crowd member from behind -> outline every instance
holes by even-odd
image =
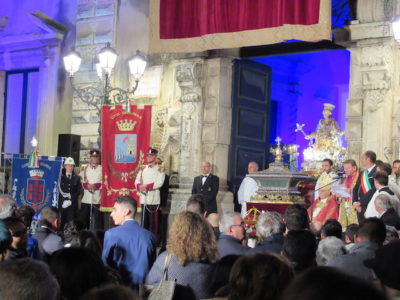
[[[17,207],[14,213],[14,214],[17,218],[21,219],[23,223],[24,223],[28,231],[27,249],[27,256],[31,258],[37,258],[38,256],[38,246],[37,241],[36,239],[32,237],[32,231],[31,231],[33,216],[35,215],[35,211],[31,206],[27,205],[22,205],[24,206]]]
[[[217,261],[211,275],[210,287],[209,292],[212,297],[227,297],[228,295],[229,289],[228,285],[229,281],[229,276],[232,268],[234,264],[240,256],[236,255],[228,255]]]
[[[319,242],[316,254],[316,259],[317,265],[326,265],[326,264],[332,257],[345,254],[347,253],[344,242],[340,239],[334,236],[328,236],[323,239]]]
[[[344,240],[346,244],[346,250],[348,251],[354,246],[355,242],[355,237],[358,230],[359,226],[358,224],[351,224],[347,226],[344,237]]]
[[[14,199],[10,196],[6,194],[2,194],[1,196],[0,194],[0,220],[4,219],[13,215],[14,211],[16,207],[16,203]]]
[[[50,255],[59,249],[63,248],[64,244],[62,238],[56,233],[59,227],[59,212],[57,208],[52,206],[49,206],[42,209],[39,223],[39,227],[37,231],[33,236],[38,242],[38,258],[42,260],[47,260]]]
[[[28,242],[28,236],[27,229],[25,225],[20,218],[13,217],[9,217],[3,220],[4,224],[8,227],[12,236],[12,243],[9,248],[7,255],[7,259],[12,259],[23,258],[27,256],[27,250],[26,250]]]
[[[373,280],[373,273],[363,263],[364,261],[375,257],[375,251],[380,247],[381,247],[386,237],[386,229],[384,224],[380,219],[374,218],[367,218],[359,226],[355,240],[356,244],[351,248],[348,254],[334,257],[328,261],[327,266],[330,266],[338,268],[351,275],[368,280]]]
[[[215,237],[211,227],[205,218],[196,213],[187,211],[183,211],[175,217],[169,232],[169,238],[166,251],[160,254],[154,264],[146,278],[146,284],[154,285],[158,285],[163,277],[165,264],[169,259],[168,270],[168,280],[175,280],[179,286],[175,291],[175,295],[176,299],[203,299],[210,296],[208,289],[214,262],[217,260],[217,250]]]
[[[63,230],[66,223],[67,223],[75,218],[78,206],[78,201],[82,191],[82,186],[81,182],[80,177],[74,173],[75,163],[73,157],[67,157],[64,162],[64,168],[61,176],[59,189],[60,193],[58,203],[58,208],[60,212],[61,216],[60,223],[60,228]]]
[[[219,223],[220,236],[217,242],[218,252],[220,258],[230,254],[241,255],[246,253],[250,248],[241,244],[246,237],[245,232],[245,224],[240,214],[236,212],[225,212],[222,216]]]
[[[186,206],[186,210],[189,211],[196,213],[197,213],[200,215],[205,216],[206,215],[204,197],[200,194],[193,194],[188,200]]]
[[[87,230],[83,230],[78,232],[70,239],[69,243],[64,246],[67,247],[83,247],[89,249],[93,251],[101,257],[102,253],[102,245],[101,245],[99,240],[96,235],[91,231]]]
[[[396,229],[397,228],[395,228],[391,226],[387,226],[386,224],[386,238],[383,244],[384,245],[385,245],[391,242],[391,241],[399,239],[399,235]]]
[[[391,165],[387,163],[382,162],[382,163],[377,164],[377,171],[383,171],[387,173],[389,175],[388,178],[389,179],[388,184],[389,189],[394,193],[397,199],[400,199],[400,186],[397,184],[396,183],[393,176],[394,168],[392,169]],[[397,168],[397,163],[396,166]]]
[[[215,235],[217,241],[219,238],[220,233],[219,226],[219,215],[216,213],[210,213],[206,218],[209,224],[211,225]]]
[[[293,266],[296,273],[300,273],[304,270],[316,265],[315,261],[316,257],[317,244],[315,236],[309,231],[303,230],[290,230],[286,236],[284,243],[282,252],[291,262]]]
[[[12,237],[9,230],[6,226],[1,220],[0,223],[0,262],[5,260],[7,255],[7,251],[9,248],[12,242]]]
[[[56,278],[59,284],[62,298],[70,300],[79,300],[88,291],[92,288],[100,286],[109,283],[109,277],[100,256],[90,249],[80,247],[80,248],[71,247],[73,248],[64,248],[54,253],[49,260],[49,268]]]
[[[365,261],[365,265],[373,270],[379,282],[378,286],[381,288],[382,292],[386,295],[389,300],[395,300],[400,298],[400,278],[399,274],[400,264],[400,241],[396,240],[388,244],[377,250],[375,258]]]
[[[261,241],[256,247],[249,250],[247,254],[251,254],[259,252],[272,252],[278,254],[280,254],[282,250],[284,239],[285,225],[282,217],[279,213],[275,212],[270,212],[268,211],[261,214],[258,219],[256,225],[256,231],[258,236],[260,237]]]
[[[321,239],[323,239],[330,236],[333,236],[339,239],[342,239],[342,227],[340,223],[336,220],[332,219],[328,219],[323,225],[321,229]]]
[[[397,212],[399,212],[400,208],[399,207],[399,200],[395,195],[390,189],[388,186],[388,175],[387,173],[382,171],[377,171],[374,177],[374,183],[376,190],[376,191],[372,197],[370,202],[368,203],[365,215],[366,218],[373,217],[379,217],[379,215],[375,207],[375,200],[378,195],[387,195],[390,199],[392,206],[396,211]]]
[[[88,293],[86,293],[82,300],[106,300],[110,299],[115,300],[141,300],[141,298],[133,291],[127,287],[120,285],[110,284],[105,285],[91,289]]]
[[[291,230],[308,230],[309,228],[309,217],[307,211],[305,207],[299,204],[295,204],[288,206],[288,207],[285,212],[284,216],[284,220],[286,227],[286,234]]]
[[[59,286],[55,278],[50,272],[48,267],[45,263],[27,258],[10,260],[1,263],[0,274],[0,299],[17,300],[25,299],[46,300],[56,300],[60,299],[60,293]]]
[[[396,230],[400,230],[400,218],[398,214],[393,207],[391,199],[386,195],[384,194],[379,194],[375,199],[375,210],[376,210],[378,214],[380,219],[384,222],[385,225],[392,226],[396,228]]]
[[[357,299],[368,300],[387,300],[385,296],[373,285],[363,280],[330,267],[316,267],[308,270],[296,277],[285,290],[282,295],[281,300],[319,300],[324,299],[347,300],[353,300]]]
[[[290,282],[294,276],[293,269],[285,259],[275,254],[263,253],[257,253],[253,255],[240,257],[235,263],[231,271],[229,282],[229,293],[228,300],[238,300],[242,299],[251,300],[278,300],[282,292]]]
[[[149,231],[141,227],[134,219],[136,213],[137,205],[136,200],[129,196],[120,196],[115,201],[111,215],[116,227],[109,230],[105,233],[102,257],[105,264],[111,268],[116,270],[120,273],[123,284],[136,288],[140,284],[144,282],[145,277],[149,270],[154,260],[156,248],[154,235]]]

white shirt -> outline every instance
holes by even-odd
[[[202,174],[203,178],[202,176],[202,184],[203,186],[205,182],[210,174],[210,173],[206,174]]]
[[[102,181],[102,167],[103,166],[99,165],[95,168],[91,167],[93,166],[88,165],[84,170],[81,171],[80,175],[82,179],[82,183],[87,183],[92,184],[101,183]],[[98,204],[100,203],[101,193],[101,189],[97,190],[96,189],[93,193],[86,189],[84,189],[84,194],[81,202],[87,204]],[[86,168],[86,173],[85,175],[85,170]]]
[[[135,181],[135,185],[137,192],[140,196],[140,204],[155,205],[160,205],[160,193],[159,188],[163,185],[165,178],[165,173],[160,172],[160,167],[157,165],[151,167],[148,165],[146,165],[143,170],[139,171]],[[145,193],[141,193],[139,189],[140,185],[150,185],[153,184],[152,189],[153,190],[149,190]]]
[[[242,206],[242,212],[241,210],[242,217],[244,217],[247,211],[246,202],[251,200],[251,197],[255,195],[258,189],[258,186],[256,182],[253,178],[249,177],[246,176],[243,180],[238,191],[238,201]]]
[[[364,214],[365,218],[375,217],[379,218],[380,214],[376,211],[375,204],[375,200],[378,195],[383,194],[388,196],[393,207],[398,214],[399,214],[400,210],[400,204],[399,200],[395,195],[391,195],[384,191],[377,190],[373,195],[370,201]]]
[[[323,207],[319,207],[319,205],[318,205],[316,206],[315,206],[312,212],[312,219],[314,219],[319,214]],[[326,199],[322,199],[321,198],[320,203],[326,204],[326,203],[328,199],[329,198],[324,198]]]

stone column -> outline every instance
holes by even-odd
[[[220,191],[217,198],[219,212],[233,209],[233,194],[227,191],[228,159],[231,129],[231,99],[232,63],[230,59],[217,58],[213,59],[196,58],[198,59],[182,60],[176,64],[176,80],[181,91],[179,98],[181,104],[178,141],[174,141],[179,145],[177,160],[174,164],[178,171],[179,188],[172,191],[170,219],[185,208],[186,202],[190,196],[193,178],[200,174],[200,165],[202,161],[210,161],[213,167],[212,172],[220,177]]]
[[[399,157],[399,144],[400,134],[398,124],[400,113],[397,109],[400,95],[399,84],[399,44],[394,40],[391,27],[391,22],[397,1],[362,0],[358,2],[357,20],[352,22],[350,27],[352,45],[349,49],[351,53],[351,63],[350,96],[347,105],[347,117],[346,136],[348,141],[349,157],[358,160],[361,153],[367,150],[374,150],[380,160],[389,161]]]

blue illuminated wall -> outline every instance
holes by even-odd
[[[304,131],[308,134],[315,131],[318,122],[322,117],[323,103],[333,103],[336,107],[333,112],[333,117],[337,120],[341,130],[345,130],[345,112],[349,89],[349,80],[350,52],[346,50],[333,50],[327,51],[256,58],[252,60],[272,67],[271,97],[272,101],[270,142],[274,143],[275,137],[280,136],[285,144],[300,144],[300,154],[307,146],[308,142],[301,133],[295,133],[296,123],[305,124]],[[301,154],[300,161],[304,160]]]

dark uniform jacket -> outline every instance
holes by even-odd
[[[217,213],[217,209],[216,198],[219,188],[219,177],[210,173],[205,181],[203,186],[202,181],[203,175],[198,176],[194,178],[192,190],[192,194],[203,194],[205,201],[205,208],[208,214],[213,213]]]
[[[360,175],[360,183],[358,187],[357,195],[356,199],[353,199],[353,202],[360,202],[361,206],[362,209],[360,213],[358,213],[358,219],[360,223],[365,218],[364,215],[368,205],[372,197],[376,191],[376,189],[374,185],[374,178],[376,171],[376,166],[368,173],[368,178],[372,188],[366,193],[364,195],[363,190],[361,184],[361,177],[364,176],[364,170]]]

